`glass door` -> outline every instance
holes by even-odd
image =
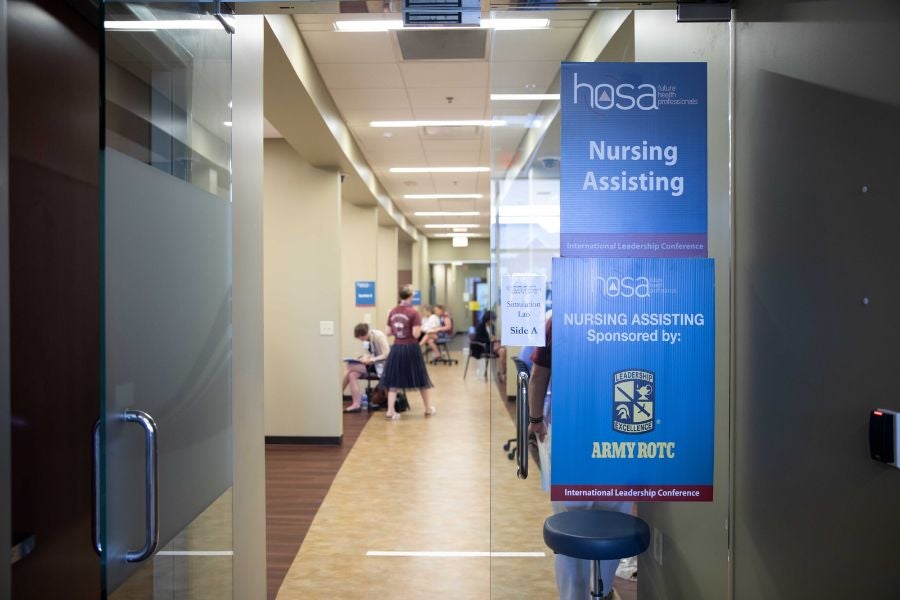
[[[231,282],[231,38],[227,18],[215,14],[218,3],[105,2],[103,192],[103,402],[98,433],[98,548],[102,555],[104,598],[231,598],[232,566]]]
[[[491,40],[491,119],[520,127],[495,127],[492,132],[491,281],[492,306],[499,314],[503,330],[503,276],[530,274],[546,277],[546,309],[560,308],[564,293],[554,281],[554,259],[560,256],[561,195],[586,186],[583,179],[567,185],[560,172],[567,140],[561,126],[561,63],[704,63],[707,75],[707,205],[708,257],[715,259],[715,364],[705,366],[715,371],[713,499],[705,502],[551,502],[549,464],[556,438],[548,438],[544,453],[531,441],[528,452],[528,479],[517,479],[516,454],[499,452],[517,433],[514,402],[517,380],[512,359],[518,357],[530,364],[533,348],[507,346],[509,376],[505,384],[492,389],[493,412],[491,491],[492,552],[511,550],[536,553],[532,559],[497,558],[492,562],[491,597],[587,597],[590,573],[589,563],[553,555],[542,539],[543,520],[557,512],[587,508],[626,512],[645,520],[651,531],[650,547],[642,555],[600,568],[606,584],[612,584],[621,599],[687,598],[730,598],[729,517],[731,506],[731,461],[729,374],[730,233],[731,55],[732,31],[728,23],[676,23],[675,10],[632,6],[635,10],[594,8],[573,3],[568,10],[520,11],[513,9],[491,13],[496,18],[541,20],[536,29],[495,31]],[[578,402],[609,402],[613,388],[594,365],[585,365],[588,378]],[[612,439],[612,409],[592,425],[596,441]],[[617,139],[599,109],[591,130],[596,140]],[[571,399],[552,395],[559,387],[551,383],[544,401],[546,423],[552,423],[551,405],[557,409]],[[554,349],[558,380],[567,372],[556,360],[582,351],[578,348]],[[644,132],[635,144],[659,143],[667,131]]]

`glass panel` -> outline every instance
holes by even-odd
[[[728,375],[730,246],[730,114],[731,30],[728,24],[678,24],[672,10],[599,10],[589,11],[495,12],[493,17],[549,17],[549,28],[535,31],[496,31],[492,37],[491,94],[559,94],[560,62],[706,62],[708,66],[708,224],[710,257],[716,259],[716,328],[715,501],[706,503],[621,503],[617,509],[637,515],[648,523],[652,532],[650,549],[636,560],[623,560],[618,567],[615,588],[622,599],[671,597],[728,598],[728,519],[730,500],[729,380]],[[505,299],[499,296],[501,277],[515,272],[547,275],[547,310],[551,309],[552,259],[560,255],[560,102],[556,97],[491,101],[492,118],[526,126],[492,128],[492,304],[499,307]],[[532,445],[528,480],[517,480],[515,466],[503,453],[493,452],[491,489],[492,551],[516,550],[544,552],[546,556],[516,563],[511,559],[495,559],[492,570],[492,597],[581,597],[557,590],[556,576],[567,573],[586,586],[590,571],[587,563],[562,565],[542,541],[543,520],[564,506],[550,502],[549,492],[542,490],[542,474],[536,449]],[[493,420],[492,448],[515,436],[514,409],[507,399],[515,396],[515,377],[509,377],[506,387],[491,402],[509,413]],[[509,346],[507,356],[528,358],[531,350]],[[598,381],[598,391],[608,386]]]
[[[106,3],[104,210],[105,385],[101,445],[101,535],[105,596],[116,598],[191,598],[230,597],[232,580],[231,497],[231,164],[231,36],[199,3],[150,4]],[[158,476],[154,490],[148,488],[148,458],[151,454],[140,419],[125,420],[139,411],[154,421]],[[136,561],[127,556],[147,547],[149,557]],[[149,542],[151,529],[158,524],[158,548]],[[157,521],[150,517],[154,503],[158,503]]]

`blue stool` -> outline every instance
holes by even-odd
[[[650,528],[644,520],[624,513],[601,510],[572,510],[558,513],[546,519],[543,530],[544,543],[556,553],[575,558],[592,561],[592,583],[591,598],[602,598],[604,591],[599,561],[604,560],[616,560],[641,554],[650,546]]]

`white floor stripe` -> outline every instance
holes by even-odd
[[[233,556],[234,552],[230,550],[224,551],[160,551],[155,554],[158,556]]]
[[[448,558],[471,557],[493,557],[538,558],[547,556],[544,552],[506,552],[492,551],[494,552],[478,551],[373,551],[371,550],[366,553],[367,556],[394,557],[429,557]]]

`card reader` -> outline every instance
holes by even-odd
[[[900,414],[895,411],[880,408],[870,412],[869,435],[871,459],[897,467],[900,454],[900,438],[898,438],[898,429],[900,429]]]

